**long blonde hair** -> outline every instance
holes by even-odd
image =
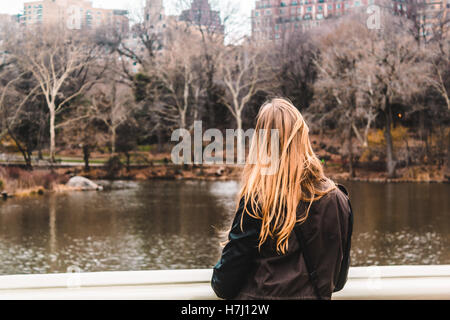
[[[248,159],[253,159],[253,161],[247,161],[242,175],[242,187],[238,197],[245,202],[243,216],[247,214],[254,218],[262,221],[261,229],[259,237],[259,248],[267,241],[269,237],[275,241],[277,252],[283,254],[287,253],[289,236],[297,223],[304,223],[307,219],[312,203],[335,188],[335,184],[324,175],[322,164],[313,151],[309,138],[309,129],[300,112],[291,102],[283,98],[275,98],[265,103],[261,108],[257,118],[257,122],[249,153]],[[264,174],[264,170],[267,166],[267,162],[260,155],[264,153],[269,155],[274,151],[271,136],[276,131],[279,142],[279,153],[276,164],[276,170],[270,174]],[[310,203],[303,215],[297,218],[297,208],[301,200]],[[251,212],[247,209],[249,201],[251,205]]]

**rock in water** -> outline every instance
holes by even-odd
[[[84,177],[79,176],[75,176],[70,179],[66,184],[67,187],[74,188],[82,190],[103,190],[103,187],[98,185],[92,181]]]

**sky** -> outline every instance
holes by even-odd
[[[251,30],[251,23],[250,19],[251,11],[254,8],[255,0],[209,0],[215,10],[220,10],[222,15],[222,20],[226,16],[230,16],[230,13],[233,12],[233,19],[229,20],[228,29],[227,33],[236,33],[236,37],[239,38],[244,35],[250,34]],[[116,9],[123,9],[127,10],[133,15],[140,15],[140,8],[143,8],[145,0],[93,0],[94,7]],[[15,14],[21,13],[23,9],[23,3],[31,0],[0,0],[0,13]],[[163,0],[166,12],[166,14],[179,14],[180,8],[187,7],[192,0]],[[234,27],[229,27],[232,23]]]
[[[132,11],[136,10],[138,8],[142,7],[146,0],[93,0],[94,7],[105,8],[124,9]],[[238,11],[241,16],[249,16],[251,11],[255,4],[255,0],[232,0],[224,1],[212,0],[209,2],[213,5],[219,3],[221,7],[228,1]],[[23,9],[23,3],[27,0],[0,0],[0,13],[16,14],[21,12]],[[177,4],[181,2],[184,3],[189,3],[189,0],[164,0],[164,5],[168,14],[177,14]]]
[[[139,6],[139,4],[143,1],[139,0],[94,0],[93,3],[95,7],[105,8],[128,9],[131,7]],[[23,8],[23,4],[27,0],[0,0],[0,13],[5,13],[12,14],[19,13]],[[170,0],[165,2],[171,2]]]

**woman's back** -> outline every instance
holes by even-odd
[[[265,244],[262,248],[260,254],[256,257],[251,275],[248,278],[236,299],[314,299],[318,298],[310,278],[302,250],[307,250],[311,265],[317,273],[319,295],[321,299],[330,299],[333,291],[339,289],[339,279],[346,280],[348,269],[348,262],[350,246],[350,238],[352,226],[352,215],[347,196],[341,189],[335,189],[312,205],[308,219],[302,226],[296,226],[296,230],[302,232],[304,241],[306,241],[305,248],[301,246],[298,233],[294,232],[290,234],[288,252],[284,255],[279,255],[269,243]],[[299,205],[299,213],[304,212],[307,204],[303,202]]]
[[[223,250],[222,258],[214,268],[212,287],[218,296],[227,299],[263,300],[280,299],[318,299],[306,265],[302,247],[297,236],[296,232],[292,232],[288,241],[288,250],[286,254],[280,255],[275,249],[273,241],[268,241],[258,251],[258,238],[261,222],[245,214],[242,218],[243,232],[240,226],[243,209],[243,200],[241,205],[237,211],[229,236],[230,240]],[[311,265],[316,270],[318,282],[317,286],[320,294],[320,299],[330,299],[332,292],[342,289],[347,278],[353,221],[353,217],[347,192],[343,186],[340,186],[312,204],[307,221],[302,226],[297,225],[295,230],[301,229]],[[301,202],[298,209],[299,215],[303,212],[308,204]]]
[[[225,298],[258,299],[330,299],[333,291],[341,289],[345,283],[348,270],[350,241],[352,226],[352,213],[347,193],[343,187],[339,187],[324,175],[322,164],[313,151],[309,138],[309,129],[300,112],[286,99],[274,99],[264,104],[260,110],[247,161],[243,171],[242,186],[239,196],[240,200],[237,210],[222,257],[214,268],[212,287],[219,297]],[[268,159],[272,160],[268,171]]]

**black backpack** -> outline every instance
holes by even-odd
[[[316,271],[313,266],[311,258],[306,245],[307,243],[304,237],[301,229],[302,225],[295,227],[295,233],[299,243],[303,256],[308,273],[310,281],[314,289],[315,294],[319,300],[322,300],[318,284],[318,276]],[[337,292],[343,289],[347,281],[350,262],[350,257],[351,239],[353,228],[353,213],[349,199],[348,201],[350,209],[349,220],[349,228],[347,240],[347,247],[344,252],[344,256],[342,262],[339,276],[335,287],[333,292]],[[349,194],[344,186],[337,184],[338,188],[349,198]]]

